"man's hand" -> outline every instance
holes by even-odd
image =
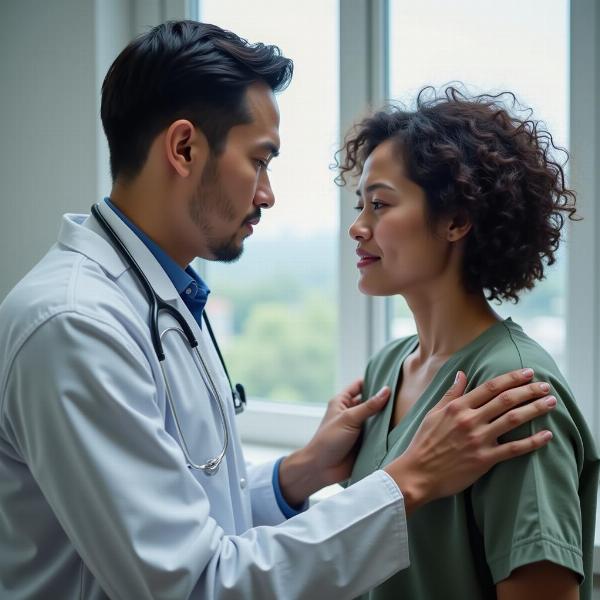
[[[556,404],[556,398],[547,395],[550,386],[543,383],[524,383],[531,380],[534,371],[526,369],[500,376],[485,383],[463,396],[466,385],[466,376],[460,372],[455,383],[436,406],[427,414],[406,451],[384,469],[393,477],[404,495],[407,515],[419,506],[437,498],[455,494],[469,486],[497,463],[533,451],[547,444],[552,436],[551,432],[542,431],[521,440],[500,444],[496,440],[509,431],[551,410]]]
[[[284,459],[280,466],[280,485],[284,496],[290,505],[300,505],[311,494],[323,487],[346,479],[350,476],[356,455],[358,437],[367,418],[379,412],[389,399],[390,389],[385,387],[365,402],[361,402],[362,380],[358,380],[330,400],[325,414],[315,434],[307,446],[293,453]]]

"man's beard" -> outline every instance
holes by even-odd
[[[212,246],[209,249],[216,261],[221,262],[229,263],[237,261],[243,253],[244,248],[243,243],[237,243],[235,240],[235,236],[228,242],[224,242],[218,245]]]
[[[191,201],[189,207],[189,213],[192,220],[203,232],[209,251],[217,262],[234,262],[240,258],[244,250],[243,243],[237,241],[239,229],[227,240],[221,240],[215,239],[214,230],[208,223],[207,215],[211,213],[223,220],[233,223],[235,216],[232,204],[222,190],[219,183],[217,159],[211,152],[203,172],[196,195]],[[260,207],[254,214],[246,218],[244,222],[253,218],[260,217]],[[245,224],[240,223],[240,228]]]

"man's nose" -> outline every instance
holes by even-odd
[[[262,171],[259,176],[258,182],[255,194],[254,201],[255,205],[266,209],[270,208],[274,205],[275,199],[270,180],[266,171]]]

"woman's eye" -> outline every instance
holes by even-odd
[[[371,202],[372,208],[375,210],[377,210],[385,206],[382,202],[374,200],[372,201]]]
[[[355,210],[359,212],[363,210],[363,206],[361,205],[356,205],[352,208]]]
[[[262,159],[255,159],[255,161],[259,168],[265,170],[269,170],[268,167],[268,162]]]

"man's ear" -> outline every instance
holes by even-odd
[[[164,144],[167,161],[173,170],[181,177],[187,178],[192,171],[203,167],[208,157],[209,151],[208,143],[204,134],[188,120],[184,119],[180,119],[170,124],[165,133]]]
[[[465,212],[458,213],[449,221],[446,232],[446,237],[448,241],[455,242],[464,238],[472,228],[472,225]]]

